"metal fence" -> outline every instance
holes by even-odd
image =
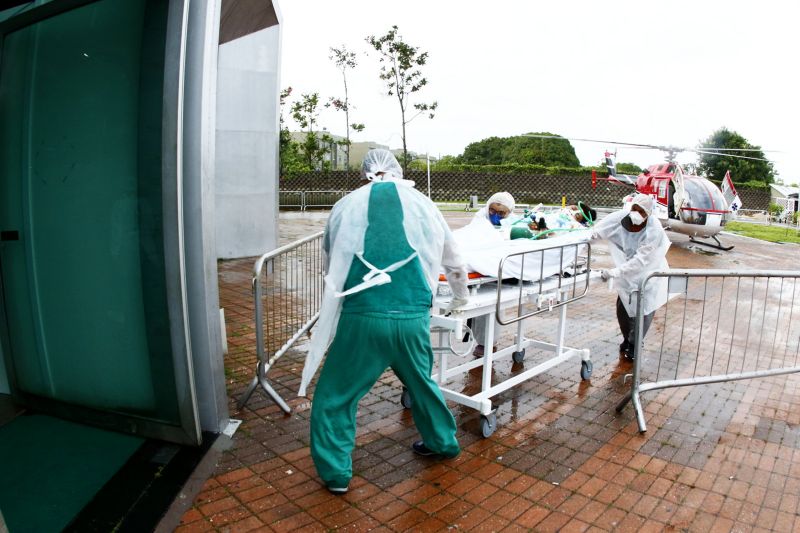
[[[340,199],[352,191],[346,190],[328,190],[290,191],[286,191],[279,191],[279,208],[284,209],[289,209],[296,208],[303,211],[309,208],[330,208]]]
[[[305,210],[305,203],[304,199],[305,195],[305,191],[279,191],[279,208],[284,209],[296,208],[300,210]]]
[[[256,338],[258,359],[255,376],[239,401],[239,408],[243,407],[259,384],[264,390],[286,413],[292,410],[270,385],[266,376],[272,366],[303,334],[309,331],[318,318],[323,286],[322,243],[323,232],[320,231],[303,239],[279,248],[260,257],[255,263],[252,284],[254,300]]]
[[[777,222],[792,225],[797,225],[800,229],[800,218],[797,214],[800,209],[800,199],[796,198],[777,198],[773,200],[775,204],[781,207],[782,211],[773,217],[775,222]]]
[[[653,273],[642,281],[639,292],[654,283],[667,282],[671,299],[656,312],[648,334],[642,338],[642,301],[638,302],[634,367],[631,392],[616,406],[619,412],[632,400],[640,432],[646,432],[646,426],[640,395],[652,390],[756,378],[800,372],[800,271],[669,270]]]

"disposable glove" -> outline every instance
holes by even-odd
[[[446,314],[452,312],[452,311],[465,305],[468,303],[468,299],[464,298],[461,298],[454,296],[450,302],[445,309]]]
[[[601,279],[604,281],[608,281],[619,276],[619,270],[615,268],[613,269],[603,269],[601,272]]]

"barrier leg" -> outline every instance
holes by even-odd
[[[277,393],[270,385],[266,378],[266,371],[265,366],[260,360],[257,365],[256,375],[252,380],[250,384],[237,403],[239,409],[243,408],[259,384],[269,396],[285,413],[289,414],[292,410],[288,405]]]

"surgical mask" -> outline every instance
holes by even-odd
[[[634,225],[638,226],[644,223],[646,219],[639,212],[635,211],[631,211],[629,215],[631,221]]]
[[[489,219],[492,224],[496,226],[497,226],[501,225],[502,217],[497,213],[492,213],[494,214],[489,214]]]

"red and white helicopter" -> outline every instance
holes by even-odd
[[[716,236],[741,207],[742,203],[731,180],[730,173],[726,173],[721,189],[709,180],[703,177],[684,173],[682,167],[673,159],[678,149],[672,148],[664,148],[668,154],[665,162],[650,166],[637,176],[618,174],[616,170],[615,154],[605,151],[605,161],[609,174],[607,179],[611,182],[616,182],[634,186],[637,192],[652,196],[655,200],[655,214],[661,222],[664,228],[689,236],[693,242],[722,250],[730,250],[734,246],[723,246]],[[712,239],[716,244],[697,240],[697,238]],[[631,196],[627,196],[624,201],[631,201]]]
[[[698,148],[685,148],[566,137],[551,135],[527,134],[532,137],[588,142],[639,149],[657,149],[667,153],[666,162],[650,166],[637,176],[616,173],[616,153],[605,151],[605,163],[609,173],[608,178],[597,178],[593,171],[593,187],[598,179],[606,179],[610,182],[634,186],[637,192],[653,196],[656,201],[656,215],[666,229],[688,235],[693,242],[722,250],[730,250],[734,246],[723,246],[716,236],[743,205],[727,172],[720,188],[705,177],[685,173],[675,159],[676,154],[685,151],[746,159],[762,160],[762,158],[743,155],[739,152],[763,152],[756,148],[729,149],[704,147]],[[716,244],[697,240],[697,238],[712,239]],[[628,196],[623,200],[629,202],[633,196]]]

